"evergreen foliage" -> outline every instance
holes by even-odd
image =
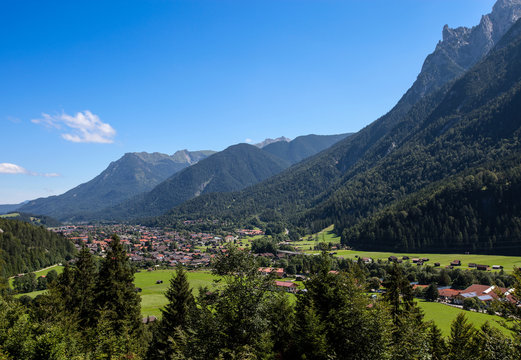
[[[72,242],[60,235],[35,225],[20,221],[0,218],[0,227],[3,231],[0,234],[0,258],[3,263],[3,276],[6,277],[21,273],[26,273],[59,263],[71,258],[76,251]]]

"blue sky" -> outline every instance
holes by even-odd
[[[61,193],[92,178],[125,153],[137,151],[172,153],[180,149],[198,150],[207,149],[219,150],[248,139],[258,142],[268,137],[294,137],[307,134],[332,134],[357,131],[388,111],[414,81],[426,56],[433,51],[445,24],[452,27],[476,25],[482,14],[490,12],[494,1],[486,0],[259,0],[253,0],[45,1],[3,0],[0,6],[0,204],[12,203]]]

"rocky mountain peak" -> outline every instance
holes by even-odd
[[[292,140],[286,137],[282,136],[275,139],[268,138],[261,142],[254,145],[260,148],[262,148],[270,144],[283,141],[285,142],[289,142]]]
[[[499,40],[521,16],[521,0],[498,0],[494,5],[491,13],[483,16],[479,24],[471,28],[463,27],[452,28],[446,25],[442,29],[442,39],[437,45],[434,52],[427,57],[415,83],[402,98],[399,103],[405,111],[413,105],[421,98],[431,93],[445,84],[460,76],[483,58],[496,44]]]

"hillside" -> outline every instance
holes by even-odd
[[[110,205],[115,205],[138,194],[148,191],[171,175],[212,154],[212,151],[204,151],[190,152],[182,149],[171,156],[159,153],[128,153],[118,160],[113,162],[101,173],[93,179],[72,189],[61,195],[38,199],[31,201],[16,210],[22,212],[50,216],[60,220],[67,220],[77,214],[91,212]]]
[[[292,164],[295,164],[330,147],[336,143],[353,134],[325,135],[318,135],[310,134],[312,135],[300,136],[291,141],[280,141],[272,143],[262,147],[262,149]]]
[[[25,222],[0,218],[0,252],[1,268],[4,272],[3,276],[11,276],[19,273],[32,271],[58,263],[66,260],[72,258],[76,251],[75,247],[68,239],[47,230],[42,227],[36,226]]]
[[[521,237],[521,207],[518,200],[521,196],[521,166],[517,157],[497,164],[488,164],[484,167],[466,171],[460,175],[438,183],[391,206],[362,221],[356,225],[345,230],[343,236],[345,244],[359,248],[385,250],[399,249],[403,251],[411,251],[420,250],[434,252],[445,252],[449,250],[458,253],[492,253],[508,255],[521,255],[521,249],[519,245]]]
[[[193,218],[209,216],[232,218],[249,216],[288,222],[293,225],[315,230],[333,223],[340,233],[374,212],[423,188],[429,184],[460,172],[506,156],[517,154],[519,123],[514,109],[519,109],[519,74],[518,33],[521,24],[517,23],[493,51],[460,79],[446,84],[422,98],[406,113],[401,102],[386,115],[356,134],[342,141],[323,153],[299,164],[271,179],[241,192],[227,195],[211,195],[188,202],[173,210],[167,217],[161,218],[160,222],[171,222],[187,217]]]
[[[6,204],[0,205],[0,214],[5,214],[16,211],[16,210],[20,208],[24,203],[19,203],[21,204]]]

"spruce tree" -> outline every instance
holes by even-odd
[[[429,349],[428,352],[432,360],[444,360],[447,350],[445,339],[442,335],[441,330],[437,327],[435,323],[432,322],[429,326],[427,332],[427,336]]]
[[[468,322],[466,317],[462,311],[451,324],[451,333],[448,342],[448,359],[470,360],[476,358],[476,348],[472,345],[472,341],[475,330],[472,325]]]
[[[112,328],[118,336],[127,332],[133,337],[138,337],[141,335],[143,326],[142,324],[140,306],[140,298],[136,291],[133,283],[134,275],[129,262],[125,251],[117,235],[113,235],[100,269],[96,289],[96,305],[97,309],[105,312],[105,318],[112,318]]]
[[[428,301],[434,302],[435,301],[438,299],[439,293],[437,286],[435,283],[432,283],[426,288],[425,293],[425,299]]]
[[[172,357],[174,353],[180,351],[178,341],[185,338],[184,332],[187,330],[190,312],[195,308],[195,301],[187,279],[186,273],[182,265],[178,264],[176,269],[176,273],[172,275],[169,287],[165,294],[168,301],[167,305],[161,310],[162,318],[158,325],[153,329],[154,335],[152,346],[149,347],[148,359],[168,359]]]
[[[195,304],[190,285],[187,279],[186,272],[181,264],[177,265],[176,272],[171,278],[169,287],[165,293],[168,303],[163,310],[161,308],[162,318],[161,323],[163,329],[167,332],[172,332],[176,327],[180,327],[186,329],[188,323],[189,313]]]
[[[97,317],[95,306],[97,271],[93,258],[88,248],[83,247],[81,251],[79,252],[73,278],[73,305],[76,312],[80,329],[84,330],[93,327],[95,324]]]

